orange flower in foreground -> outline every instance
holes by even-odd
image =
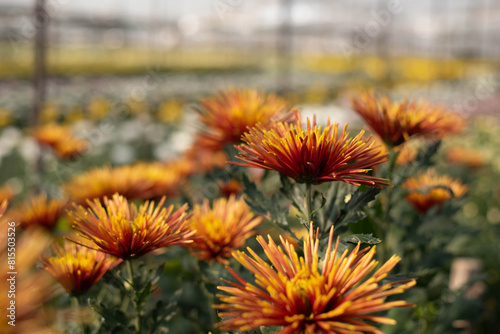
[[[113,168],[108,167],[96,168],[76,176],[68,183],[64,187],[68,196],[80,204],[84,205],[88,199],[110,197],[117,193],[129,199],[152,199],[159,198],[163,196],[174,197],[178,195],[179,189],[185,177],[190,171],[189,166],[186,166],[187,161],[182,163],[172,162],[167,164],[159,163],[140,163],[132,165],[121,166]]]
[[[15,194],[13,188],[7,185],[4,186],[0,187],[0,203],[4,202],[5,201],[10,201],[14,198]]]
[[[315,234],[311,223],[309,234],[304,240],[303,248],[304,256],[299,256],[292,245],[280,237],[284,250],[276,245],[269,235],[267,244],[262,236],[256,237],[268,257],[270,264],[261,259],[253,250],[248,249],[252,257],[239,251],[232,254],[241,264],[255,275],[256,279],[254,284],[247,282],[229,267],[227,268],[239,283],[223,280],[232,286],[217,287],[229,295],[217,295],[224,304],[214,306],[221,311],[218,315],[225,320],[217,324],[221,329],[246,331],[263,326],[284,326],[277,334],[304,333],[308,334],[319,333],[329,334],[370,332],[379,334],[384,332],[377,329],[372,323],[395,324],[395,320],[372,313],[389,310],[396,307],[414,307],[403,300],[384,302],[386,297],[399,294],[416,284],[414,279],[398,282],[380,283],[401,259],[394,255],[374,273],[369,276],[378,264],[374,259],[375,247],[360,250],[359,244],[348,256],[348,249],[337,259],[338,241],[332,250],[333,228],[330,233],[328,245],[323,262],[319,260],[319,229]]]
[[[226,263],[232,252],[240,247],[244,246],[246,239],[258,233],[255,229],[262,221],[263,217],[258,217],[253,214],[243,198],[237,199],[232,195],[228,199],[222,198],[214,201],[213,208],[210,208],[209,202],[205,199],[203,205],[195,205],[190,221],[191,229],[196,231],[190,248],[201,260],[217,261],[222,263]]]
[[[353,108],[384,141],[387,145],[394,146],[400,145],[413,136],[419,136],[439,139],[448,134],[460,132],[464,126],[464,120],[458,115],[427,103],[404,100],[399,103],[393,102],[387,97],[377,98],[372,93],[363,92],[359,98],[355,98],[352,103]]]
[[[239,159],[244,162],[229,162],[236,165],[276,170],[300,183],[319,183],[331,181],[341,181],[356,185],[362,184],[379,188],[383,185],[390,185],[387,180],[367,175],[373,166],[387,161],[387,154],[380,154],[380,149],[375,145],[371,138],[363,139],[364,131],[350,139],[345,125],[342,133],[338,133],[337,124],[328,124],[324,129],[316,125],[315,118],[312,123],[307,119],[307,128],[303,130],[300,119],[300,113],[296,113],[296,124],[277,122],[273,128],[267,130],[258,125],[245,134],[243,138],[244,144],[235,147],[240,151]]]
[[[60,217],[63,215],[66,204],[66,200],[56,199],[48,199],[46,194],[40,194],[29,199],[27,202],[20,205],[8,213],[9,218],[17,223],[19,223],[21,228],[25,229],[32,226],[39,226],[51,230],[55,227]]]
[[[241,142],[241,136],[246,132],[249,127],[253,127],[258,123],[265,123],[272,119],[283,118],[287,109],[287,103],[282,99],[273,94],[266,95],[254,90],[242,89],[244,90],[230,89],[201,100],[201,109],[199,110],[204,128],[199,135],[203,140],[199,142],[204,144],[206,148],[213,150],[219,150],[224,149],[224,146],[230,144],[236,144]]]
[[[5,232],[0,238],[0,292],[0,314],[2,318],[0,325],[0,334],[42,334],[54,333],[58,332],[45,327],[49,321],[46,317],[46,312],[42,307],[49,299],[53,298],[52,280],[48,274],[36,269],[36,262],[49,243],[49,235],[41,229],[31,228],[16,238],[15,247],[15,279],[13,281],[9,261],[12,257],[8,238]],[[8,293],[10,289],[15,290],[15,299]],[[6,202],[0,206],[0,215],[5,208]],[[15,301],[14,308],[10,302]]]
[[[66,242],[62,248],[60,245],[54,247],[55,256],[47,256],[42,257],[42,262],[46,270],[63,286],[67,293],[76,296],[80,295],[88,290],[99,281],[106,272],[120,263],[120,261],[104,253],[73,243]]]
[[[441,205],[445,202],[451,199],[455,199],[463,197],[467,191],[467,187],[457,180],[445,175],[441,176],[436,174],[433,170],[429,170],[425,173],[422,173],[415,177],[408,178],[403,185],[409,192],[405,199],[418,210],[422,212],[426,212],[432,207],[436,205]]]
[[[70,214],[74,221],[74,228],[80,233],[83,238],[88,239],[97,250],[110,254],[122,259],[135,258],[150,252],[158,248],[190,243],[193,233],[185,222],[186,216],[187,204],[175,211],[172,205],[167,208],[163,208],[165,197],[156,206],[154,202],[147,202],[138,208],[132,203],[128,203],[126,199],[116,193],[111,200],[105,197],[102,203],[97,199],[92,202],[88,201],[88,209],[81,206],[75,208]]]

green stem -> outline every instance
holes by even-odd
[[[76,314],[75,316],[78,317],[77,323],[80,328],[80,332],[83,334],[89,334],[90,332],[90,327],[81,319],[80,314],[82,313],[81,310],[83,303],[82,297],[81,295],[79,296],[72,296],[71,298],[71,302],[73,307]]]
[[[310,183],[306,183],[305,205],[306,210],[305,214],[306,214],[307,225],[308,223],[309,225],[312,220],[312,184]]]
[[[131,260],[127,260],[129,261],[126,261],[127,265],[127,268],[129,272],[130,282],[132,283],[132,287],[134,291],[135,296],[133,300],[135,307],[136,315],[135,324],[137,331],[138,334],[141,334],[142,332],[141,306],[139,302],[139,297],[140,291],[138,291],[138,288],[137,283],[135,280],[134,274],[133,265]]]

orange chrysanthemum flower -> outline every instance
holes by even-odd
[[[71,129],[67,126],[63,126],[55,124],[50,124],[39,127],[32,130],[32,136],[36,139],[39,144],[51,147],[59,158],[64,159],[71,159],[77,156],[86,150],[88,144],[86,140],[80,138],[74,137]]]
[[[9,218],[19,223],[21,228],[25,229],[32,226],[39,226],[50,230],[54,229],[59,219],[63,214],[67,201],[62,199],[48,199],[46,194],[41,194],[31,198],[25,203],[21,204],[8,213]]]
[[[135,204],[129,202],[122,196],[115,194],[111,200],[105,197],[102,203],[97,199],[92,202],[88,201],[88,209],[82,206],[76,207],[70,214],[74,221],[74,228],[80,233],[83,238],[88,239],[97,250],[113,255],[121,259],[128,259],[138,257],[159,248],[188,243],[192,242],[191,237],[193,233],[185,222],[186,216],[187,204],[175,211],[172,205],[167,208],[162,208],[165,198],[160,201],[156,206],[154,202],[147,202],[138,208]]]
[[[170,198],[178,195],[179,189],[185,177],[190,171],[184,162],[181,164],[174,162],[166,164],[158,163],[140,163],[133,165],[129,165],[112,168],[108,167],[96,168],[76,176],[68,183],[64,187],[69,197],[80,204],[84,205],[88,199],[102,199],[105,197],[111,197],[113,194],[118,193],[129,199],[153,199],[165,196]]]
[[[202,139],[200,142],[207,148],[215,151],[224,149],[225,145],[232,144],[236,144],[241,142],[241,136],[250,128],[254,126],[258,123],[265,123],[272,119],[283,118],[287,110],[287,103],[282,99],[273,94],[266,95],[254,90],[242,89],[244,90],[230,89],[201,100],[201,109],[199,110],[204,128],[199,135]]]
[[[429,104],[424,102],[417,102],[405,100],[399,103],[392,102],[388,97],[377,98],[374,94],[363,92],[359,98],[355,98],[352,103],[353,108],[384,141],[388,145],[393,146],[397,146],[403,143],[413,136],[420,136],[434,138],[441,138],[446,135],[452,133],[456,133],[462,130],[464,126],[464,121],[459,115]]]
[[[425,173],[422,173],[415,177],[408,178],[402,186],[410,192],[406,196],[406,200],[421,212],[425,212],[435,205],[441,205],[445,202],[451,199],[455,199],[463,197],[467,191],[467,187],[457,180],[445,175],[441,176],[436,174],[433,170],[429,170]]]
[[[54,247],[54,252],[55,256],[50,256],[46,255],[42,257],[42,262],[45,268],[64,288],[68,294],[77,296],[87,291],[100,280],[105,273],[121,262],[107,254],[73,243],[66,242],[62,247],[58,245]]]
[[[195,205],[190,221],[191,229],[196,232],[193,238],[193,242],[190,247],[194,254],[203,260],[214,261],[226,263],[232,252],[240,247],[244,246],[246,239],[256,234],[255,228],[261,223],[263,218],[255,216],[242,198],[237,200],[232,194],[228,199],[222,198],[214,201],[213,208],[210,208],[209,202],[205,199],[203,205]]]
[[[401,259],[394,255],[374,273],[369,276],[378,264],[374,259],[375,247],[360,250],[360,244],[348,255],[348,249],[341,255],[337,254],[338,244],[332,250],[333,227],[331,231],[324,261],[319,261],[319,229],[315,234],[311,223],[309,234],[304,240],[303,248],[304,256],[299,256],[292,245],[280,237],[284,250],[276,245],[269,235],[267,244],[262,236],[258,236],[257,240],[263,248],[270,262],[270,265],[249,248],[250,256],[238,251],[232,254],[236,260],[255,275],[256,279],[254,284],[247,282],[229,267],[227,268],[239,283],[223,280],[232,286],[217,287],[229,295],[217,295],[224,304],[214,306],[221,311],[219,315],[224,320],[217,325],[222,329],[246,331],[263,326],[284,326],[278,334],[305,333],[343,334],[368,332],[379,334],[383,333],[371,323],[396,324],[394,320],[373,313],[384,311],[397,307],[409,307],[414,306],[401,300],[384,302],[385,297],[398,294],[415,285],[415,279],[379,284]]]
[[[387,154],[380,154],[380,150],[373,142],[371,138],[363,139],[364,131],[352,138],[348,138],[347,125],[343,129],[342,133],[338,134],[338,126],[329,122],[324,129],[316,125],[315,118],[312,123],[307,119],[307,128],[303,130],[300,119],[300,113],[296,113],[296,124],[277,122],[273,128],[267,130],[258,125],[252,129],[243,136],[244,144],[235,147],[240,151],[239,159],[244,162],[229,162],[236,165],[276,170],[300,183],[319,183],[331,181],[341,181],[351,184],[358,185],[362,184],[379,188],[383,185],[390,185],[387,180],[367,175],[372,167],[387,160]]]

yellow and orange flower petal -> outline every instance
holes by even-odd
[[[476,150],[459,147],[449,147],[446,152],[446,157],[447,161],[451,164],[458,164],[466,166],[473,169],[479,169],[485,165],[485,157],[481,153]]]
[[[63,286],[67,293],[76,296],[80,295],[87,291],[99,281],[106,272],[120,263],[120,261],[106,253],[101,252],[71,242],[67,242],[62,246],[58,245],[53,247],[54,256],[50,256],[46,255],[42,257],[42,262],[46,270]]]
[[[419,102],[404,100],[398,103],[392,101],[387,97],[377,98],[373,93],[363,92],[359,98],[354,98],[352,102],[353,108],[368,124],[372,130],[378,134],[388,146],[397,146],[403,143],[413,136],[420,136],[428,138],[441,138],[448,134],[460,132],[464,126],[464,122],[463,118],[456,114],[425,102]]]
[[[432,206],[441,205],[445,202],[451,199],[455,199],[463,197],[467,191],[467,187],[458,180],[452,178],[446,175],[439,175],[434,172],[434,170],[428,170],[427,172],[419,174],[415,177],[408,178],[402,186],[410,192],[406,196],[406,200],[418,210],[422,212],[427,212]]]
[[[115,194],[110,200],[106,196],[101,204],[100,200],[88,201],[88,209],[81,206],[76,207],[70,214],[74,221],[73,227],[78,231],[80,236],[92,242],[92,248],[115,256],[121,259],[128,259],[138,257],[159,248],[192,243],[191,237],[193,233],[185,222],[186,216],[187,204],[175,211],[173,205],[163,209],[164,197],[157,205],[153,202],[147,202],[139,207],[132,203],[128,203],[125,197]]]
[[[30,198],[26,203],[23,203],[16,207],[11,211],[8,212],[8,218],[19,224],[21,228],[25,229],[34,226],[38,226],[50,230],[54,229],[59,219],[63,215],[67,202],[65,199],[49,199],[46,194],[41,194]]]
[[[224,304],[214,306],[221,311],[218,315],[224,320],[217,325],[222,329],[247,331],[264,326],[280,326],[285,327],[278,334],[305,333],[342,334],[367,332],[380,334],[384,332],[375,327],[372,323],[395,324],[395,320],[374,313],[389,310],[396,307],[409,307],[414,306],[402,300],[385,301],[386,297],[402,293],[416,284],[415,280],[380,283],[401,259],[394,255],[376,271],[370,275],[379,263],[374,259],[375,247],[360,250],[360,244],[350,254],[347,249],[341,254],[337,254],[338,242],[333,246],[333,227],[330,234],[328,245],[324,258],[320,263],[318,230],[315,234],[311,223],[309,234],[304,240],[303,256],[299,256],[294,247],[287,241],[280,237],[283,248],[277,246],[269,235],[267,243],[261,235],[257,237],[270,263],[265,261],[249,248],[250,256],[240,251],[233,253],[234,258],[255,275],[255,283],[247,282],[231,268],[227,268],[238,283],[223,280],[231,286],[218,286],[225,294],[217,295]]]
[[[273,94],[266,95],[255,90],[243,89],[229,89],[201,100],[200,119],[204,127],[199,135],[204,139],[201,143],[205,144],[205,148],[216,151],[224,149],[225,145],[232,144],[236,144],[241,142],[241,136],[250,128],[254,126],[258,123],[266,123],[272,119],[285,118],[286,120],[287,103],[282,99]]]
[[[226,263],[232,252],[237,249],[245,245],[246,240],[257,233],[256,229],[264,219],[253,214],[243,198],[237,199],[232,194],[228,199],[222,198],[214,201],[212,209],[206,199],[202,205],[196,205],[193,209],[192,217],[189,220],[192,230],[196,232],[193,238],[193,243],[189,245],[192,252],[202,260],[215,261]]]
[[[80,204],[85,205],[86,200],[95,199],[101,199],[113,196],[113,194],[118,193],[129,199],[153,199],[165,196],[169,198],[177,196],[181,185],[184,181],[185,177],[191,171],[183,164],[178,164],[174,162],[166,164],[158,163],[140,163],[112,168],[108,167],[96,168],[76,176],[71,180],[65,184],[64,189],[69,197]]]
[[[362,184],[379,188],[383,185],[388,185],[387,180],[367,175],[372,167],[381,163],[387,161],[387,154],[380,154],[380,149],[375,145],[371,138],[365,139],[363,130],[354,137],[350,138],[345,126],[342,132],[338,134],[338,125],[328,123],[324,129],[307,119],[307,128],[303,130],[300,119],[300,113],[296,113],[296,123],[277,122],[274,127],[266,130],[258,125],[245,134],[243,138],[244,144],[235,147],[241,152],[237,158],[244,162],[229,162],[236,165],[276,170],[300,183],[321,183],[331,181],[342,181],[346,183],[357,185]]]

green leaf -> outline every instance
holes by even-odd
[[[380,193],[381,189],[375,188],[370,188],[362,192],[359,188],[355,193],[354,193],[348,203],[346,204],[345,209],[347,211],[356,211],[361,209],[369,203],[374,200],[376,196]]]
[[[375,245],[381,242],[381,239],[372,236],[372,234],[355,234],[342,238],[343,241],[350,243],[357,244],[360,242],[363,244]]]

